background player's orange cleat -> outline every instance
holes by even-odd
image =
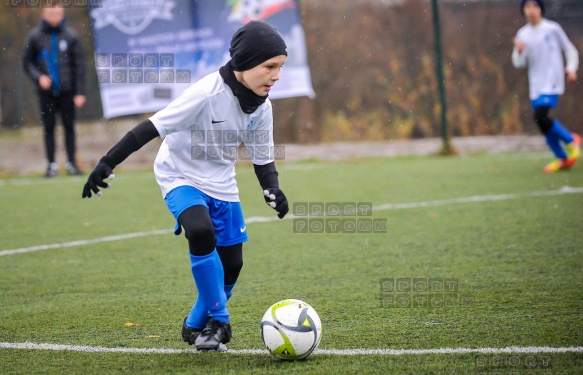
[[[571,166],[567,167],[566,164],[567,159],[556,159],[548,164],[543,168],[543,172],[546,173],[554,173],[563,170],[567,169]]]
[[[581,136],[575,133],[572,133],[574,140],[570,143],[566,145],[567,159],[564,166],[568,169],[575,163],[580,156],[581,150]]]

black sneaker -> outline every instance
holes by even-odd
[[[232,336],[231,326],[230,322],[222,323],[212,318],[196,339],[195,344],[198,351],[207,351],[211,350],[216,351],[221,351],[222,346],[221,345],[229,342]]]
[[[186,317],[183,322],[182,331],[182,339],[190,345],[194,345],[195,341],[202,331],[201,329],[197,329],[191,328],[186,326],[186,321]]]
[[[66,166],[67,171],[67,175],[72,176],[76,176],[83,175],[83,172],[74,164],[70,162],[68,162]]]

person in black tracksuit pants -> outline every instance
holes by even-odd
[[[79,38],[76,32],[65,25],[65,13],[64,8],[57,6],[43,7],[41,24],[29,33],[24,49],[23,62],[24,70],[36,85],[40,103],[42,121],[44,126],[44,140],[48,166],[45,177],[54,177],[58,175],[58,166],[55,159],[55,137],[56,113],[60,113],[65,132],[65,146],[68,160],[67,165],[67,175],[78,175],[82,174],[75,161],[76,145],[74,124],[76,108],[82,107],[86,101],[85,92],[85,65],[84,52]]]

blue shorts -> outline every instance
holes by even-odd
[[[537,110],[535,109],[540,106],[544,106],[552,108],[556,108],[558,101],[559,95],[542,95],[537,98],[538,99],[532,100],[531,99],[531,103],[533,110]]]
[[[248,241],[246,228],[240,202],[229,202],[218,200],[209,196],[193,186],[179,186],[168,193],[165,198],[165,201],[169,210],[176,219],[176,223],[174,232],[177,236],[182,232],[182,228],[178,222],[178,218],[183,211],[192,206],[201,205],[208,209],[215,232],[217,240],[217,246],[230,246]]]

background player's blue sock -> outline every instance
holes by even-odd
[[[546,139],[547,143],[557,158],[562,159],[566,159],[567,155],[561,144],[561,140],[562,141],[567,144],[573,142],[573,138],[571,134],[568,130],[564,128],[560,122],[554,119],[553,125],[549,130],[546,135]]]
[[[571,133],[558,121],[554,119],[553,124],[553,125],[549,131],[549,134],[551,134],[556,138],[562,141],[567,144],[573,142],[573,137]]]
[[[546,141],[548,145],[551,149],[556,157],[559,159],[566,159],[567,157],[566,153],[562,146],[561,147],[560,141],[558,137],[556,137],[549,132],[546,136]]]
[[[212,316],[216,320],[223,323],[229,321],[229,314],[226,305],[226,296],[224,286],[224,271],[218,254],[216,250],[206,256],[195,256],[190,254],[191,263],[193,276],[198,290],[198,294],[197,301],[190,312],[194,312],[193,317],[193,325],[201,321],[200,314],[206,310],[208,315]],[[187,317],[187,326],[194,328],[199,328],[190,325]],[[201,306],[196,306],[200,299]]]

